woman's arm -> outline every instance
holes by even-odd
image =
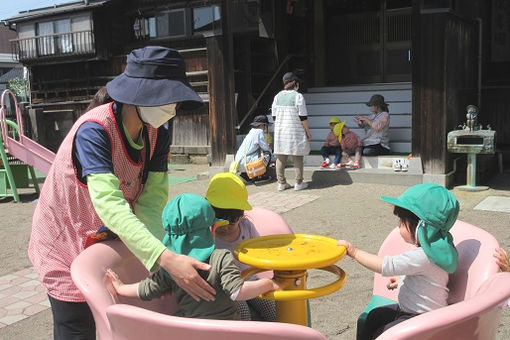
[[[389,124],[389,113],[385,112],[382,112],[374,121],[368,120],[367,122],[372,129],[377,132],[382,131],[388,128]]]
[[[372,254],[357,248],[351,243],[347,241],[343,240],[338,240],[337,244],[345,247],[347,251],[347,255],[354,259],[359,263],[365,267],[377,273],[381,273],[382,271],[383,258],[378,256],[379,255]]]
[[[308,120],[302,120],[301,123],[304,129],[307,136],[308,141],[311,141],[312,137],[309,128],[309,124]]]
[[[87,182],[90,196],[96,212],[106,226],[119,236],[119,237],[148,270],[152,271],[157,267],[157,263],[172,275],[176,283],[197,300],[200,297],[207,300],[213,300],[214,289],[197,274],[196,269],[209,270],[210,266],[189,257],[172,253],[148,229],[132,212],[119,187],[120,182],[114,174],[92,174],[87,176]]]
[[[261,131],[258,135],[258,140],[257,142],[261,150],[263,151],[272,153],[270,152],[272,151],[267,142],[266,137],[264,130],[258,129]]]

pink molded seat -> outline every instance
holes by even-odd
[[[188,340],[209,338],[214,339],[272,339],[325,339],[320,333],[308,327],[279,323],[190,319],[171,316],[177,309],[177,305],[171,295],[149,302],[145,302],[135,299],[120,298],[116,305],[104,285],[104,274],[107,268],[111,268],[117,272],[123,281],[129,283],[139,281],[148,275],[147,271],[128,249],[119,241],[111,241],[95,244],[83,251],[74,261],[71,267],[73,280],[84,296],[93,313],[98,334],[100,340],[121,339],[168,339],[169,337]],[[293,233],[291,229],[281,216],[271,211],[259,207],[245,213],[255,226],[260,235]]]
[[[449,288],[450,289],[449,300],[450,304],[464,300],[473,296],[485,280],[499,271],[499,268],[495,262],[493,256],[495,248],[499,247],[498,241],[488,232],[480,228],[465,222],[457,220],[451,230],[454,239],[454,243],[459,253],[459,265],[457,270],[454,274],[450,275]],[[387,237],[381,246],[378,254],[381,256],[398,254],[413,248],[413,246],[405,242],[399,234],[398,228],[395,228]],[[397,301],[397,290],[389,291],[386,287],[389,278],[384,278],[379,274],[374,274],[374,287],[373,294]]]
[[[437,310],[420,315],[405,321],[389,329],[376,339],[379,340],[400,340],[404,339],[421,340],[443,339],[454,340],[488,340],[495,339],[500,319],[501,311],[510,295],[510,273],[497,273],[488,278],[474,295],[467,299]]]
[[[510,275],[495,275],[500,271],[494,260],[493,255],[495,248],[499,247],[497,240],[487,231],[462,221],[457,220],[451,231],[459,254],[459,265],[457,271],[450,275],[449,288],[449,306],[424,314],[401,323],[382,334],[378,339],[450,339],[493,339],[498,323],[500,309],[499,305],[510,296]],[[379,252],[379,256],[394,255],[412,249],[412,245],[404,242],[396,228],[387,237],[381,246]],[[397,291],[390,291],[386,287],[389,278],[384,278],[379,274],[374,274],[373,296],[397,301]],[[502,287],[506,281],[507,289]],[[370,311],[365,309],[364,316]],[[494,295],[491,289],[498,293]]]
[[[326,340],[320,333],[308,327],[290,324],[272,322],[212,320],[183,318],[157,313],[129,305],[118,304],[108,307],[107,314],[111,327],[114,340],[157,339],[174,339],[197,340],[211,339],[222,340],[258,340],[262,339],[275,340]]]

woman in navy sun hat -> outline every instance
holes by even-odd
[[[125,72],[108,83],[106,89],[113,101],[93,108],[78,119],[60,146],[41,192],[34,214],[28,253],[41,282],[48,294],[53,314],[55,339],[95,339],[95,325],[91,311],[80,292],[71,279],[70,268],[72,262],[86,247],[98,241],[118,237],[151,272],[160,266],[170,273],[176,283],[196,299],[213,300],[215,291],[197,273],[196,269],[209,270],[209,266],[195,259],[170,252],[161,241],[164,233],[160,216],[168,199],[167,157],[169,150],[169,134],[166,122],[183,109],[194,109],[202,106],[202,101],[186,80],[184,60],[176,50],[155,45],[131,51],[128,56]]]

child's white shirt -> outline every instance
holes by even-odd
[[[233,255],[234,253],[234,248],[240,243],[246,240],[260,236],[252,222],[248,218],[244,217],[239,222],[240,233],[239,238],[231,242],[229,242],[222,240],[217,236],[215,240],[215,245],[216,249],[226,249],[230,250]],[[241,271],[251,267],[247,265],[240,262],[235,257],[235,263]]]
[[[400,308],[405,312],[419,314],[446,306],[449,290],[447,286],[450,274],[429,260],[423,249],[419,247],[410,251],[394,256],[387,256],[383,258],[382,276],[393,276],[404,275],[402,283],[399,287],[399,292],[398,296]]]

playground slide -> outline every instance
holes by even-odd
[[[0,104],[0,122],[2,133],[3,141],[9,154],[17,158],[23,162],[35,168],[45,174],[47,174],[55,157],[55,153],[42,146],[24,135],[23,122],[21,112],[17,103],[15,95],[8,89],[2,92]],[[16,117],[19,128],[19,140],[14,139],[9,136],[7,132],[6,114],[5,107],[5,100],[6,96],[11,95],[14,101],[16,110]]]

